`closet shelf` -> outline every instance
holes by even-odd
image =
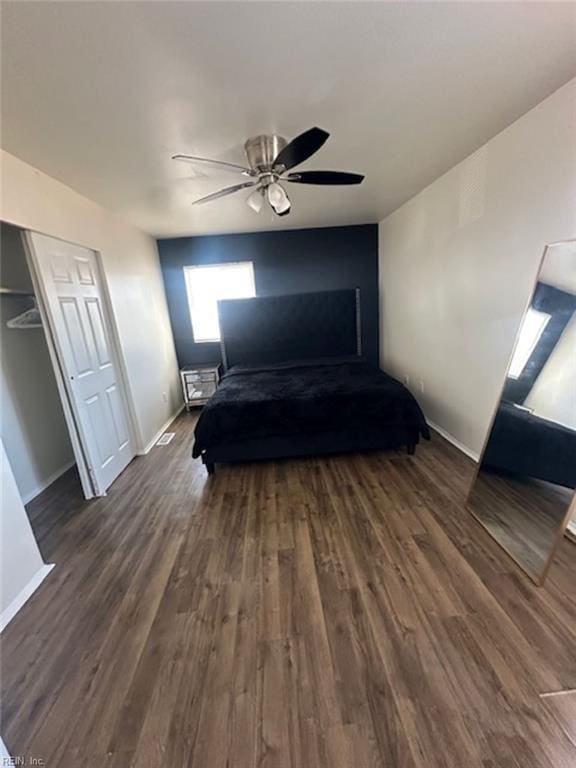
[[[33,297],[36,295],[30,291],[26,291],[3,287],[0,287],[0,295],[7,295],[19,297]]]
[[[32,299],[33,303],[33,307],[24,311],[7,321],[6,326],[11,329],[21,329],[42,328],[42,323],[41,316],[37,306],[36,298],[33,292],[7,288],[0,286],[0,296],[11,296],[15,298],[21,298]]]

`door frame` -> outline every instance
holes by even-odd
[[[124,362],[121,352],[118,334],[100,252],[88,246],[48,234],[20,226],[25,255],[34,288],[38,308],[41,316],[48,348],[80,478],[83,491],[86,499],[107,495],[106,491],[100,488],[88,458],[88,452],[73,398],[70,391],[70,383],[65,375],[62,360],[63,356],[56,333],[47,310],[47,297],[44,283],[40,275],[37,263],[38,257],[30,235],[34,233],[89,250],[94,254],[99,286],[102,296],[102,306],[105,324],[109,337],[112,359],[117,372],[118,386],[125,413],[128,432],[135,456],[140,443],[133,403],[128,385]]]

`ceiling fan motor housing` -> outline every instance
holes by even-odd
[[[261,135],[248,139],[244,145],[249,165],[251,168],[260,172],[270,171],[273,163],[278,154],[287,144],[287,140],[276,134],[270,135]]]

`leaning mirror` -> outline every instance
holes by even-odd
[[[482,454],[477,474],[468,499],[468,508],[495,539],[539,585],[544,581],[555,550],[576,507],[574,490],[576,486],[576,241],[549,246],[545,251],[534,290],[517,335],[502,392]]]

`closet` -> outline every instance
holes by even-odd
[[[3,443],[23,502],[27,504],[66,472],[74,472],[74,454],[44,330],[36,304],[33,284],[26,258],[22,230],[2,222],[0,226],[1,245],[0,284],[1,343],[1,366],[0,383],[1,411],[0,430]],[[81,495],[80,480],[76,477]]]

